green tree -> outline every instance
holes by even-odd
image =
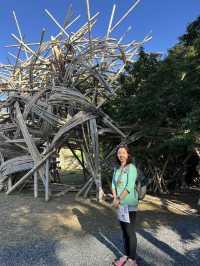
[[[163,58],[156,54],[150,54],[141,49],[139,54],[138,59],[135,63],[128,63],[123,74],[120,79],[121,83],[121,87],[117,92],[117,96],[104,107],[107,112],[121,125],[138,125],[145,133],[145,137],[139,142],[135,144],[134,151],[139,154],[143,153],[145,158],[151,158],[154,165],[162,171],[163,165],[167,161],[169,165],[166,175],[170,178],[173,174],[170,169],[181,168],[182,161],[190,154],[193,147],[200,144],[198,137],[200,133],[200,30],[200,17],[199,17],[188,26],[185,34],[179,38],[179,42],[169,50],[167,56]],[[168,129],[165,134],[160,134],[162,128]],[[149,149],[143,147],[151,147]]]

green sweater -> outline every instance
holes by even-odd
[[[116,192],[117,196],[121,196],[120,195],[125,189],[130,193],[121,201],[121,205],[125,205],[137,207],[138,203],[138,194],[135,188],[135,184],[137,176],[137,171],[135,166],[131,163],[127,165],[121,173],[121,168],[119,168],[115,169],[113,176],[112,183],[112,190],[113,188]]]

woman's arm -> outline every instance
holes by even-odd
[[[117,208],[119,207],[120,201],[117,196],[116,190],[115,179],[115,174],[116,170],[114,170],[112,181],[112,188],[113,202],[114,207]]]
[[[115,189],[112,189],[112,194],[114,199],[116,199],[117,198],[116,191]]]
[[[115,189],[112,189],[113,199],[113,204],[115,208],[118,208],[120,204],[120,200],[119,197],[117,197]]]
[[[112,180],[112,194],[114,199],[116,199],[117,196],[116,191],[115,178],[116,169],[115,168],[113,173]]]
[[[126,189],[120,194],[119,198],[118,196],[119,201],[123,200],[130,192]]]

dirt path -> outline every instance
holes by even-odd
[[[73,194],[53,199],[47,203],[43,201],[43,198],[33,199],[32,195],[28,194],[24,194],[7,196],[0,194],[0,237],[1,241],[0,256],[0,265],[7,265],[11,266],[20,265],[72,265],[109,265],[122,248],[122,243],[119,232],[119,228],[116,218],[115,213],[107,203],[100,204],[95,201],[75,201]],[[197,259],[196,250],[200,243],[200,222],[199,217],[191,212],[191,205],[174,199],[166,199],[149,196],[146,196],[145,200],[140,205],[137,223],[139,244],[138,250],[140,265],[157,265],[155,260],[164,259],[161,265],[179,265],[173,264],[176,259],[183,262],[188,262],[184,254],[191,252],[195,257],[193,263]],[[149,264],[147,262],[153,258],[155,259]],[[166,256],[160,254],[164,251]]]

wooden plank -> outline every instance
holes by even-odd
[[[28,178],[33,175],[36,171],[40,169],[41,167],[52,154],[56,152],[56,150],[52,150],[43,157],[45,158],[43,158],[36,164],[35,165],[30,171],[26,174],[18,181],[11,187],[12,188],[5,193],[8,195],[12,192],[20,185]]]
[[[49,199],[49,159],[47,159],[45,165],[45,178],[46,176],[45,181],[45,200],[48,201]]]
[[[34,176],[34,197],[37,198],[38,196],[38,175],[37,171],[35,171]]]
[[[42,158],[36,146],[29,133],[26,125],[21,112],[19,106],[18,102],[15,103],[16,113],[16,119],[18,123],[25,141],[27,145],[29,152],[31,155],[36,165]],[[45,184],[45,176],[44,169],[40,168],[39,171],[40,178],[42,179],[44,186]]]
[[[85,113],[85,112],[80,111],[69,120],[67,122],[57,133],[54,137],[53,142],[52,140],[51,147],[52,147],[70,130],[82,124],[92,118],[95,117],[94,115]]]

